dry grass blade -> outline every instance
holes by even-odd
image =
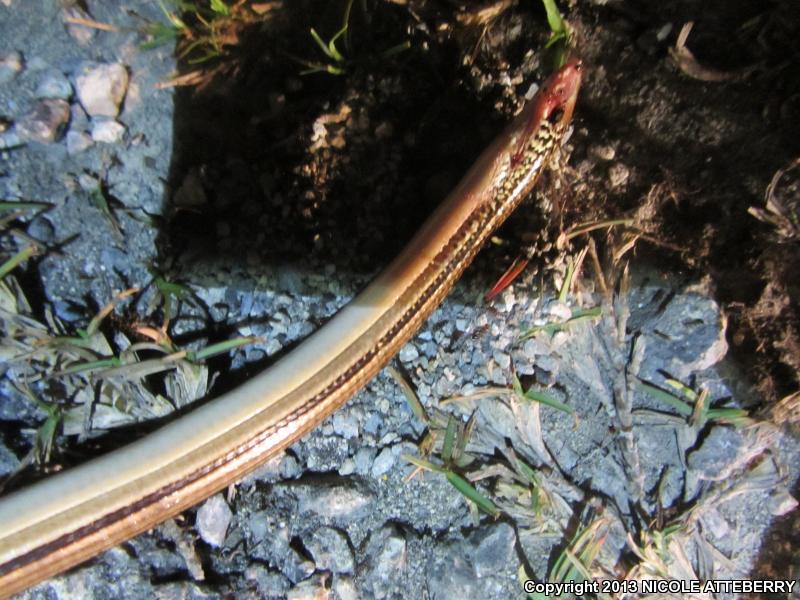
[[[780,425],[785,424],[790,424],[795,426],[800,425],[800,392],[794,392],[781,399],[771,410],[772,419],[775,423]]]
[[[97,21],[92,19],[69,15],[65,15],[64,21],[71,24],[78,25],[109,32],[118,33],[122,30],[114,25]]]
[[[495,0],[478,8],[458,13],[456,17],[457,21],[463,25],[470,26],[484,26],[498,17],[509,8],[516,4],[516,0]]]
[[[747,212],[761,221],[773,226],[781,241],[797,241],[800,237],[800,158],[796,158],[786,167],[780,169],[776,172],[767,188],[765,196],[765,208],[750,207]],[[793,173],[794,177],[786,177]],[[794,173],[796,169],[799,173]]]
[[[390,375],[399,385],[413,413],[419,420],[425,424],[429,424],[429,418],[424,408],[411,385],[399,370],[394,367],[390,366],[386,368]]]
[[[738,72],[728,72],[706,67],[700,64],[692,53],[686,46],[686,42],[694,24],[693,20],[684,24],[677,38],[675,46],[670,49],[670,54],[680,70],[691,78],[707,82],[722,82],[742,78],[745,74],[749,73],[749,68],[746,73]]]
[[[498,397],[505,397],[513,393],[513,390],[503,387],[486,387],[478,391],[468,394],[454,396],[444,399],[439,402],[440,405],[444,405],[454,403],[465,403],[471,401],[475,401],[487,398]]]
[[[130,288],[120,292],[98,312],[88,325],[86,331],[86,336],[91,336],[97,332],[101,323],[114,309],[121,301],[131,296],[140,290],[137,288]]]

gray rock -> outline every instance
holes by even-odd
[[[662,290],[650,288],[644,288],[631,293],[631,329],[641,329],[646,338],[647,348],[639,376],[649,381],[657,382],[661,379],[660,372],[666,372],[677,379],[684,380],[694,372],[706,369],[720,361],[727,352],[725,330],[718,306],[713,300],[696,293],[678,294],[663,307],[663,299],[659,294]]]
[[[783,516],[796,509],[798,505],[798,502],[787,490],[784,489],[778,490],[771,494],[768,500],[768,508],[771,515],[778,516]]]
[[[306,469],[310,471],[323,472],[328,472],[337,469],[341,463],[349,456],[349,446],[347,441],[340,437],[331,435],[333,429],[329,425],[331,432],[326,432],[324,424],[322,430],[323,436],[312,437],[304,445]]]
[[[687,463],[690,470],[694,471],[694,474],[702,479],[716,479],[727,466],[734,462],[743,443],[741,434],[736,430],[730,427],[720,426],[714,426],[700,447],[689,454]]]
[[[364,432],[369,434],[375,436],[377,435],[382,425],[383,421],[381,417],[378,413],[373,412],[369,416],[364,424],[363,429]]]
[[[355,467],[356,472],[361,475],[365,475],[368,474],[373,463],[373,459],[376,452],[374,448],[366,447],[359,448],[354,457]]]
[[[128,72],[122,64],[102,64],[90,63],[83,66],[76,80],[77,88],[77,94],[81,104],[89,115],[93,117],[101,116],[115,118],[120,113],[120,106],[126,94],[128,85]]]
[[[359,431],[358,420],[349,412],[345,412],[340,410],[333,414],[333,429],[336,434],[346,439],[357,438]]]
[[[391,448],[384,448],[376,458],[371,469],[371,476],[377,479],[389,471],[390,471],[395,462],[395,456]]]
[[[16,455],[7,448],[4,444],[0,443],[0,477],[3,477],[15,471],[20,466],[20,462]]]
[[[244,575],[246,579],[255,583],[259,595],[264,598],[284,598],[289,588],[289,582],[284,576],[279,573],[271,571],[262,565],[253,562],[245,571]]]
[[[482,597],[479,592],[474,571],[464,558],[454,553],[449,553],[452,558],[450,562],[436,565],[426,574],[428,578],[427,585],[432,598],[475,598]]]
[[[493,357],[499,368],[506,370],[510,369],[511,363],[511,358],[509,354],[502,352],[498,350],[493,350]]]
[[[621,163],[613,163],[608,169],[608,177],[610,185],[613,188],[623,187],[627,182],[630,177],[630,169],[625,165]]]
[[[53,578],[16,596],[17,600],[39,600],[43,598],[68,600],[78,598],[124,598],[128,600],[143,600],[155,598],[153,588],[141,564],[120,547],[105,552],[87,567],[76,569],[64,575]]]
[[[251,542],[249,552],[250,556],[277,566],[283,574],[294,584],[308,578],[315,570],[314,564],[301,556],[290,546],[289,531],[286,526],[274,525],[270,520],[270,516],[262,511],[249,516],[248,527]]]
[[[519,562],[515,552],[516,536],[512,527],[505,523],[499,523],[495,525],[486,526],[471,536],[470,542],[475,545],[474,556],[474,568],[478,577],[487,577],[501,572],[511,567],[516,570],[515,563]]]
[[[399,351],[399,357],[402,362],[409,362],[418,358],[419,352],[413,344],[407,344]]]
[[[54,99],[69,100],[73,94],[73,88],[66,76],[58,70],[51,69],[42,77],[35,91],[35,96],[40,99]]]
[[[335,573],[352,573],[354,569],[354,559],[346,536],[336,529],[329,527],[320,527],[311,535],[310,539],[304,539],[304,545],[311,554],[316,564],[317,569],[326,570]]]
[[[57,300],[52,302],[52,305],[56,316],[61,320],[68,323],[72,323],[80,320],[85,317],[84,309],[72,302]]]
[[[348,476],[354,473],[356,469],[355,461],[351,458],[347,458],[341,465],[338,470],[339,475],[344,476]]]
[[[24,68],[24,60],[22,54],[17,51],[13,51],[0,56],[0,85],[6,84],[13,80]]]
[[[219,594],[205,589],[201,585],[191,582],[173,582],[153,587],[154,594],[153,597],[157,600],[215,600],[223,597]],[[93,594],[92,597],[99,597]]]
[[[302,471],[300,465],[295,457],[290,454],[286,454],[281,458],[279,470],[281,478],[286,479],[293,479],[300,476]]]
[[[369,513],[376,497],[363,485],[353,482],[348,482],[340,485],[322,486],[292,486],[299,499],[299,513],[314,513],[323,518],[337,518],[345,520],[351,520],[360,518]]]
[[[70,115],[69,104],[63,100],[55,99],[45,99],[37,102],[31,111],[21,118],[16,126],[16,130],[22,138],[42,143],[52,143],[59,139],[69,121]]]
[[[165,544],[155,535],[137,537],[127,543],[132,547],[137,560],[142,564],[147,566],[148,570],[157,578],[174,578],[182,576],[186,576],[187,564],[173,546]]]
[[[232,513],[226,502],[220,493],[205,501],[197,512],[196,522],[195,526],[201,538],[210,545],[216,547],[222,546],[225,540],[226,533],[232,518]]]
[[[100,179],[94,174],[87,172],[81,172],[77,178],[77,183],[84,192],[92,193],[100,190],[101,186]]]
[[[406,561],[406,540],[394,527],[386,526],[372,534],[368,542],[366,554],[368,558],[368,578],[371,583],[376,597],[383,597],[387,594],[383,592],[387,583],[394,580],[396,573],[403,569]]]
[[[281,571],[291,582],[296,584],[310,577],[315,572],[315,564],[311,561],[305,560],[301,557],[293,550],[289,549],[281,566]]]
[[[67,154],[74,155],[83,152],[94,144],[92,137],[88,134],[84,132],[69,130],[66,135]]]
[[[359,596],[358,591],[352,579],[348,577],[335,576],[332,585],[332,591],[338,596],[339,600],[358,600]]]
[[[15,128],[10,128],[0,134],[0,150],[7,150],[19,147],[24,145],[24,141]]]
[[[30,222],[27,228],[28,235],[43,243],[48,244],[55,241],[55,229],[53,224],[47,216],[43,215],[38,215]]]
[[[104,119],[92,121],[91,132],[91,137],[96,142],[113,144],[120,142],[123,138],[126,130],[125,126],[117,121]]]

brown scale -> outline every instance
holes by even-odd
[[[544,274],[560,266],[564,257],[569,251],[569,244],[563,248],[557,248],[557,240],[562,231],[562,225],[560,215],[560,206],[556,206],[552,199],[552,192],[542,191],[542,187],[549,188],[553,186],[540,185],[521,209],[525,212],[527,222],[522,239],[523,245],[519,255],[530,261],[527,270],[535,276],[540,273]],[[524,160],[527,168],[537,160],[551,161],[550,156],[559,150],[560,133],[553,127],[544,125],[527,146]]]

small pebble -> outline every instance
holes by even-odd
[[[0,150],[7,150],[24,145],[24,141],[18,133],[16,129],[12,128],[8,130],[0,133]]]
[[[783,516],[794,510],[798,507],[798,501],[790,494],[785,490],[780,490],[771,495],[768,501],[768,508],[770,513],[774,516]]]
[[[355,461],[351,458],[346,458],[342,463],[338,470],[339,475],[344,476],[348,476],[354,473],[356,469]]]
[[[550,315],[562,321],[567,321],[572,317],[572,313],[571,309],[567,305],[560,302],[553,302],[548,306],[547,310]]]
[[[120,105],[127,91],[128,81],[128,72],[122,64],[89,64],[84,66],[80,74],[77,78],[77,92],[79,100],[88,114],[93,117],[102,116],[114,118],[119,114]]]
[[[412,344],[407,344],[399,351],[399,357],[402,362],[409,362],[418,358],[419,354],[417,348]]]
[[[0,56],[0,85],[8,83],[14,79],[24,68],[24,60],[21,54],[15,50],[4,55]]]
[[[308,538],[304,540],[304,546],[312,554],[317,569],[338,573],[352,573],[354,569],[354,560],[346,535],[334,528],[324,526],[319,528]]]
[[[126,130],[125,126],[116,121],[110,120],[101,120],[92,122],[91,138],[96,142],[114,144],[122,140]]]
[[[364,432],[374,436],[377,434],[382,424],[382,420],[379,414],[375,413],[371,413],[364,424],[363,429]]]
[[[54,99],[69,100],[73,94],[73,90],[71,84],[64,74],[59,71],[52,69],[47,72],[40,81],[35,92],[36,97],[40,99]]]
[[[624,186],[627,182],[630,176],[630,172],[628,168],[621,163],[614,163],[608,170],[608,177],[611,187],[616,188]]]
[[[383,449],[379,455],[374,460],[371,471],[371,475],[375,478],[379,478],[390,471],[395,462],[395,457],[392,451],[392,449],[387,447]]]
[[[356,471],[358,474],[365,475],[368,473],[374,456],[375,451],[373,448],[365,447],[361,447],[356,453],[354,459]]]
[[[595,158],[599,160],[606,161],[610,161],[614,159],[616,154],[614,147],[607,144],[599,145],[592,145],[589,149],[589,154]]]
[[[69,121],[70,115],[69,104],[63,100],[53,99],[46,99],[38,101],[32,110],[17,123],[16,130],[22,138],[42,143],[52,143],[59,139]]]
[[[67,132],[66,139],[67,150],[68,154],[72,155],[80,153],[91,147],[94,143],[91,136],[84,132],[70,130]]]
[[[333,416],[333,429],[336,434],[339,435],[345,439],[351,439],[357,437],[359,432],[358,420],[350,414],[342,411],[337,411]]]
[[[281,459],[279,468],[280,474],[283,479],[294,479],[300,476],[301,472],[301,468],[296,458],[292,454],[287,454]]]
[[[96,191],[100,189],[100,180],[95,176],[89,173],[85,172],[79,175],[77,179],[78,183],[80,187],[83,191],[91,193]]]
[[[499,368],[506,370],[510,369],[511,363],[511,358],[509,354],[502,352],[496,349],[493,353],[493,357]]]
[[[232,518],[232,513],[226,502],[220,493],[208,499],[199,509],[198,508],[195,526],[201,538],[207,543],[212,546],[217,547],[221,546],[224,542],[228,527]]]

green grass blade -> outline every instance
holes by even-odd
[[[54,374],[55,376],[59,376],[72,374],[83,373],[90,371],[95,371],[100,369],[113,368],[122,366],[122,362],[119,358],[114,357],[110,358],[84,362],[79,363],[66,368]]]
[[[692,402],[696,402],[698,399],[698,393],[678,380],[670,378],[665,379],[665,384],[678,392]]]
[[[310,34],[320,49],[324,54],[330,58],[335,60],[335,57],[331,53],[328,47],[313,27],[310,30]]]
[[[439,473],[448,473],[445,469],[434,464],[426,460],[416,456],[403,453],[401,454],[401,458],[423,469]]]
[[[659,400],[671,406],[682,416],[687,417],[691,416],[693,409],[690,405],[662,389],[652,384],[640,380],[637,383],[637,389],[646,393],[655,399]]]
[[[545,393],[531,389],[529,389],[524,395],[525,399],[543,404],[571,415],[575,412],[571,407]]]
[[[449,463],[453,456],[454,441],[455,441],[457,425],[456,420],[452,415],[449,415],[443,443],[442,454],[442,458],[445,463]]]
[[[492,516],[497,516],[500,510],[495,506],[493,502],[482,494],[466,480],[455,472],[447,471],[445,473],[447,479],[459,492],[476,505],[479,509]]]
[[[750,417],[745,410],[734,408],[720,408],[716,409],[710,409],[707,411],[706,418],[715,422],[733,425],[736,429],[753,425],[756,421]]]
[[[217,343],[210,345],[203,349],[195,352],[187,352],[187,359],[193,362],[198,362],[217,355],[226,353],[232,349],[261,341],[263,339],[258,336],[244,336],[237,338]]]
[[[49,208],[53,206],[52,204],[42,202],[28,201],[0,201],[0,211],[12,211],[32,209],[37,210]]]
[[[429,424],[429,418],[424,408],[412,387],[403,376],[400,371],[395,368],[390,366],[388,369],[389,374],[393,377],[400,387],[412,412],[418,420],[426,424]]]
[[[336,47],[336,42],[340,37],[346,33],[348,29],[348,25],[346,23],[331,39],[328,44],[329,56],[334,60],[339,63],[344,62],[345,58],[338,50]]]
[[[0,279],[4,278],[9,273],[20,264],[37,254],[38,248],[32,244],[24,248],[11,257],[0,266]]]
[[[220,15],[227,16],[230,14],[230,10],[228,6],[221,0],[210,0],[210,7],[212,11]]]
[[[543,4],[546,12],[549,26],[553,34],[562,36],[566,35],[566,27],[563,19],[555,3],[555,0],[543,0]]]
[[[568,259],[567,271],[558,297],[560,303],[565,304],[573,279],[575,272],[575,262],[571,256]]]
[[[573,311],[571,317],[566,321],[562,323],[550,323],[539,326],[535,326],[523,332],[520,336],[520,342],[532,337],[541,332],[551,335],[559,331],[565,330],[574,325],[580,322],[596,318],[602,316],[602,307],[598,306],[587,309],[581,309]]]
[[[401,43],[395,45],[381,52],[380,57],[385,60],[395,56],[411,48],[411,42],[407,40]]]

